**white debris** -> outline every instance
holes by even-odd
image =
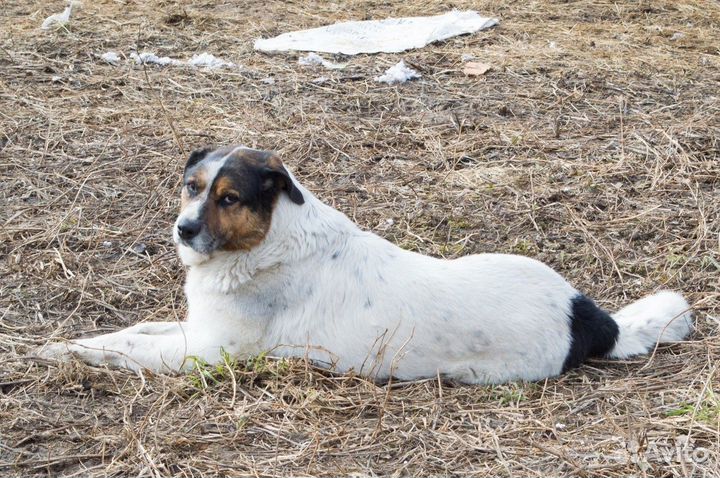
[[[550,49],[557,49],[557,45],[555,41],[550,41],[548,45]]]
[[[331,69],[340,69],[345,68],[348,64],[342,64],[336,63],[326,60],[321,56],[315,53],[311,52],[305,56],[298,59],[298,64],[305,66],[311,66],[320,65],[326,68]]]
[[[207,69],[230,68],[235,66],[234,63],[225,61],[218,58],[213,55],[206,52],[202,52],[204,53],[194,55],[188,62],[189,65],[195,67],[204,67]]]
[[[344,22],[313,29],[285,33],[273,38],[255,40],[254,48],[263,51],[309,51],[329,53],[341,53],[349,55],[384,52],[395,53],[422,47],[430,43],[447,39],[458,35],[476,32],[496,25],[499,20],[480,16],[475,10],[461,11],[454,10],[446,14],[426,17],[389,18],[382,20]]]
[[[161,57],[149,52],[144,52],[139,54],[132,52],[129,57],[138,64],[156,64],[162,66],[172,65],[175,66],[181,66],[186,65],[194,67],[202,67],[206,69],[230,68],[236,66],[234,63],[226,61],[206,52],[194,55],[190,60],[184,61],[179,60],[168,57]],[[106,61],[115,64],[107,59],[105,55],[114,54],[110,51],[101,57]],[[116,54],[117,60],[119,59]]]
[[[403,83],[409,80],[422,77],[417,71],[416,71],[406,66],[402,59],[400,62],[385,71],[383,75],[374,78],[375,81],[390,84]]]
[[[119,55],[115,52],[111,51],[101,54],[100,58],[106,62],[113,65],[117,65],[120,61],[121,59]]]
[[[330,80],[329,78],[324,76],[320,76],[312,80],[312,83],[317,84],[323,84],[329,81]]]
[[[470,54],[463,54],[461,57],[461,61],[466,62],[473,60],[475,58],[474,55]]]
[[[138,64],[155,64],[163,66],[170,65],[180,65],[184,62],[165,56],[166,57],[159,57],[153,53],[145,52],[138,54],[134,52],[130,54],[130,58],[134,60]]]
[[[685,33],[681,32],[676,32],[671,36],[670,40],[673,41],[675,41],[681,39],[685,37]]]
[[[113,243],[110,241],[103,241],[102,246],[106,248],[109,248],[113,246]]]
[[[566,427],[566,425],[562,423],[556,423],[555,425],[555,429],[560,430],[564,430]]]
[[[56,75],[51,77],[51,81],[54,83],[58,83],[63,81],[62,77]]]
[[[275,84],[275,79],[271,77],[268,77],[263,79],[262,78],[261,82],[270,85]]]
[[[81,6],[81,2],[74,0],[69,2],[68,6],[65,8],[63,12],[49,16],[42,22],[41,28],[46,30],[54,28],[61,27],[65,25],[69,22],[73,9]]]
[[[325,60],[319,55],[315,53],[309,53],[307,56],[298,58],[298,63],[304,66],[321,65]]]

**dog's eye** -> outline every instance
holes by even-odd
[[[186,188],[189,195],[192,196],[196,195],[198,191],[197,190],[197,184],[193,181],[191,181],[186,184]]]
[[[235,195],[231,194],[230,194],[223,196],[220,200],[220,205],[223,206],[229,206],[238,202],[239,201],[239,197]]]

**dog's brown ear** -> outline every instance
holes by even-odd
[[[190,155],[183,171],[186,172],[201,161],[211,152],[213,148],[209,147],[205,147],[203,148],[194,150]]]
[[[277,155],[273,154],[267,158],[266,166],[264,169],[264,173],[279,183],[282,189],[286,191],[289,197],[295,204],[302,205],[305,201],[303,196],[299,189],[280,159]],[[269,183],[268,186],[270,186],[274,183]]]

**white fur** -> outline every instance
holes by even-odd
[[[669,291],[662,291],[639,300],[623,308],[612,316],[621,330],[615,347],[608,355],[612,358],[625,358],[635,355],[646,353],[658,343],[679,341],[686,337],[692,330],[693,325],[692,316],[688,303],[680,294]]]
[[[198,220],[202,206],[210,193],[210,189],[208,186],[182,210],[175,222],[172,233],[174,242],[179,245],[180,239],[178,231],[178,225],[182,222],[189,220]],[[227,160],[235,150],[228,154],[213,160],[204,161],[204,168],[205,180],[208,184],[212,184],[216,176]],[[180,257],[183,263],[189,266],[207,261],[210,255],[198,252],[188,247],[181,247],[178,251]]]
[[[272,355],[304,357],[343,371],[353,370],[380,379],[394,376],[404,380],[440,375],[473,383],[494,383],[517,379],[534,380],[560,374],[570,347],[571,301],[579,292],[548,266],[527,257],[495,254],[472,255],[453,260],[442,260],[406,251],[371,233],[360,230],[354,223],[298,185],[306,203],[298,206],[282,194],[273,213],[272,224],[265,241],[250,252],[217,252],[205,257],[180,244],[179,255],[189,267],[185,288],[189,309],[186,322],[141,324],[112,334],[50,346],[43,355],[62,356],[70,352],[93,364],[103,363],[135,369],[143,367],[162,372],[176,371],[191,365],[186,356],[198,356],[211,363],[221,359],[221,349],[241,358],[267,351]],[[680,295],[665,292],[634,303],[614,315],[620,327],[620,338],[611,356],[620,357],[647,352],[658,339],[663,326],[688,307]],[[660,340],[680,340],[689,330],[687,313],[670,324]]]

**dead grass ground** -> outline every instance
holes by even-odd
[[[716,476],[720,446],[720,394],[717,369],[720,256],[719,70],[720,6],[705,1],[566,2],[327,2],[87,1],[68,29],[48,34],[37,29],[43,18],[64,8],[62,2],[10,0],[0,9],[0,219],[0,351],[0,473],[4,476],[260,476],[281,475]],[[179,174],[186,150],[204,143],[237,143],[279,150],[307,187],[364,226],[408,248],[443,257],[494,251],[527,254],[549,263],[610,310],[659,288],[682,289],[696,306],[698,330],[688,343],[660,348],[654,356],[619,362],[595,361],[578,370],[545,382],[487,387],[454,386],[430,381],[381,387],[354,377],[338,377],[295,363],[262,361],[185,377],[136,376],[77,364],[58,368],[27,361],[26,354],[49,339],[114,330],[144,319],[171,320],[183,317],[182,273],[168,232],[178,203]],[[403,54],[353,57],[348,69],[336,73],[298,66],[297,55],[266,56],[252,51],[253,38],[345,19],[440,13],[452,8],[472,8],[502,18],[501,27]],[[188,69],[106,65],[95,56],[110,49],[125,53],[146,49],[181,58],[206,50],[245,66],[239,71],[206,72]],[[422,72],[423,80],[396,87],[378,86],[371,78],[401,58]],[[463,53],[494,65],[484,78],[467,78],[461,73]],[[321,86],[310,81],[323,74],[332,80]],[[676,441],[689,440],[684,453],[677,454]],[[708,450],[702,462],[691,450]]]

